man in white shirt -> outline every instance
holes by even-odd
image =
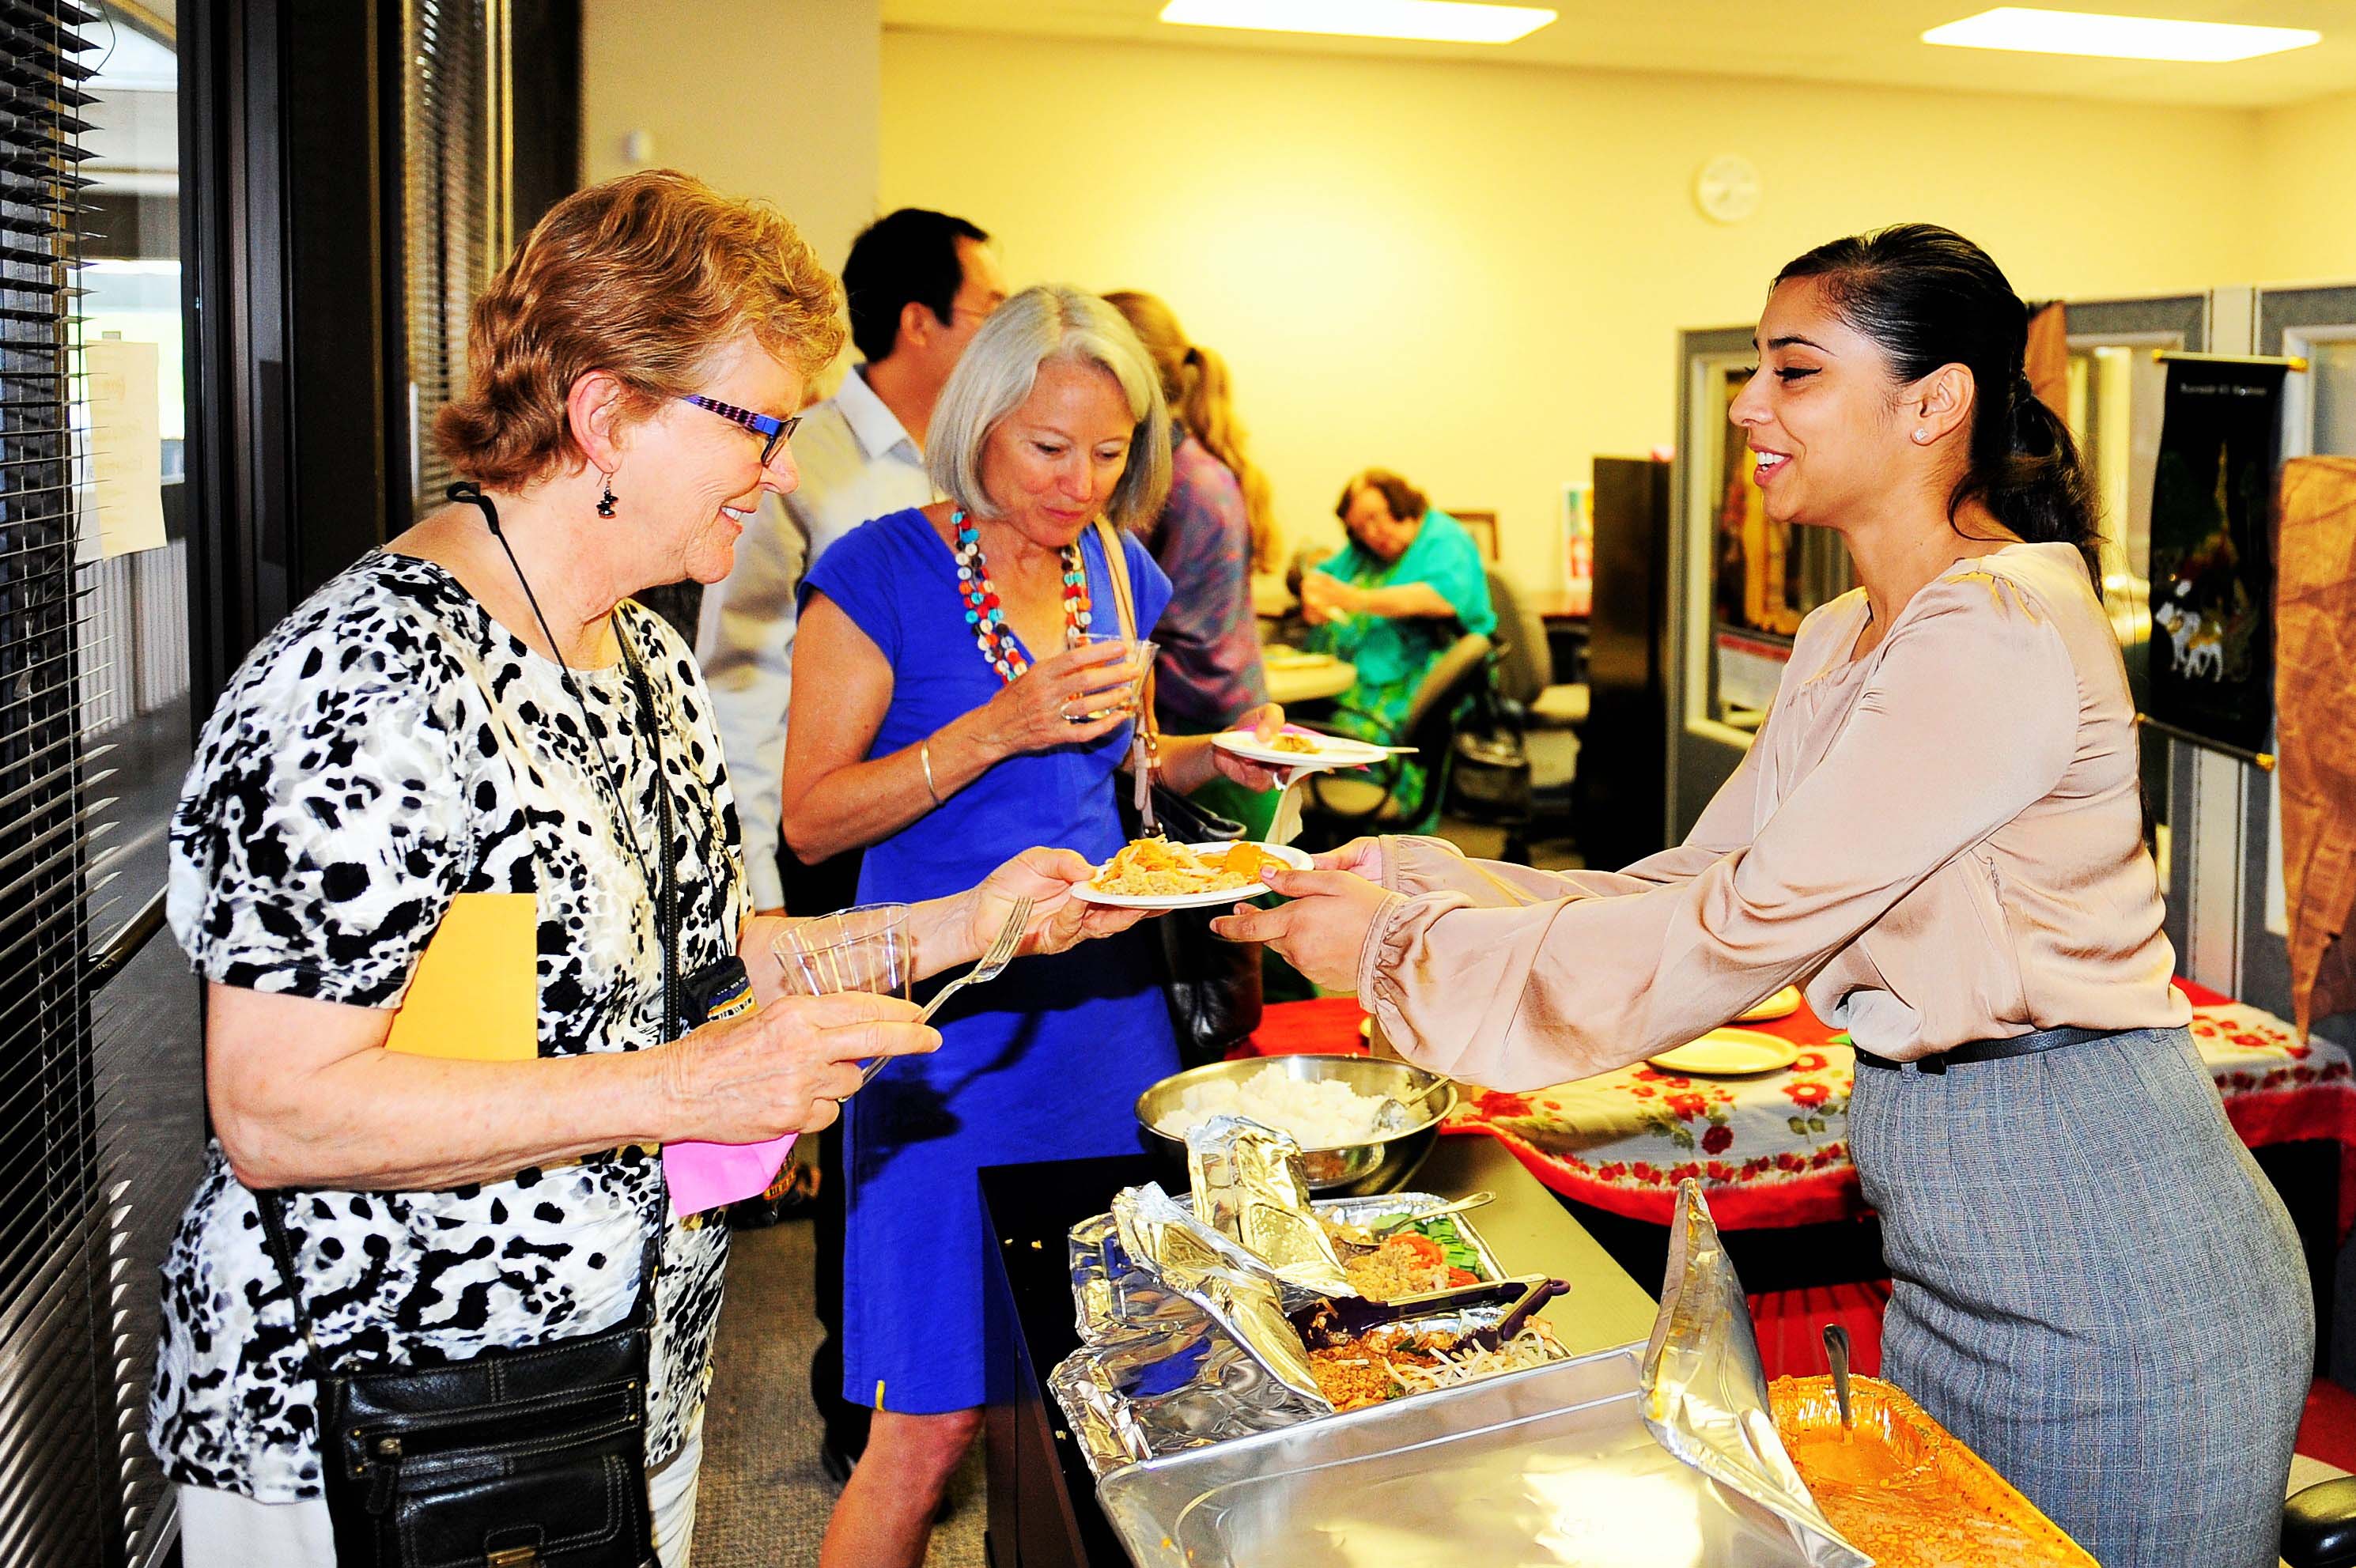
[[[790,443],[801,483],[789,496],[768,496],[739,543],[730,575],[705,593],[697,646],[711,689],[741,823],[744,861],[756,910],[782,913],[786,902],[780,797],[798,583],[822,551],[864,520],[935,500],[921,451],[934,406],[964,347],[1008,291],[985,232],[964,219],[905,208],[875,221],[854,240],[843,272],[853,342],[866,361],[850,370],[834,397],[808,410]]]

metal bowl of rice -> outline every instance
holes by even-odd
[[[1220,1114],[1239,1115],[1287,1132],[1301,1144],[1310,1189],[1326,1197],[1361,1196],[1398,1190],[1412,1177],[1437,1140],[1440,1123],[1457,1102],[1454,1086],[1444,1087],[1417,1109],[1406,1129],[1387,1134],[1373,1130],[1373,1106],[1386,1095],[1406,1103],[1440,1077],[1405,1062],[1353,1054],[1301,1054],[1215,1063],[1173,1075],[1150,1087],[1136,1102],[1136,1116],[1158,1154],[1165,1156],[1183,1183],[1187,1155],[1183,1125]]]

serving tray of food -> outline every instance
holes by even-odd
[[[1405,1398],[1560,1358],[1567,1354],[1536,1314],[1566,1286],[1542,1277],[1509,1278],[1462,1204],[1426,1191],[1312,1200],[1298,1144],[1245,1118],[1222,1116],[1189,1135],[1190,1190],[1176,1198],[1151,1183],[1121,1190],[1109,1211],[1072,1228],[1067,1245],[1081,1348],[1048,1376],[1093,1470],[1100,1475],[1149,1457]]]
[[[1133,1562],[1146,1568],[1451,1568],[1471,1563],[1594,1568],[1691,1568],[1740,1563],[1749,1568],[1807,1568],[1827,1562],[1770,1509],[1689,1467],[1654,1440],[1643,1417],[1642,1345],[1632,1345],[1149,1460],[1104,1477],[1098,1499]]]
[[[1819,1509],[1846,1540],[1874,1558],[1879,1568],[1942,1568],[1954,1563],[2002,1563],[2008,1568],[2099,1568],[2094,1560],[1983,1459],[1922,1411],[1902,1390],[1876,1378],[1851,1379],[1852,1425],[1845,1425],[1829,1377],[1780,1378],[1770,1385],[1771,1404],[1780,1439]]]

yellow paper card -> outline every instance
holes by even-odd
[[[422,956],[385,1046],[390,1050],[429,1056],[474,1060],[530,1060],[537,1055],[537,940],[534,893],[464,893],[455,896]]]

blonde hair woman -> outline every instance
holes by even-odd
[[[1129,528],[1154,516],[1168,481],[1170,452],[1161,385],[1134,336],[1104,301],[1073,289],[1039,287],[1015,294],[979,328],[944,389],[926,439],[927,467],[948,500],[870,520],[829,549],[804,581],[783,790],[785,837],[806,861],[862,845],[862,899],[915,899],[954,882],[1010,837],[1108,859],[1123,841],[1114,779],[1131,746],[1131,717],[1117,700],[1133,676],[1118,645],[1086,640],[1120,630],[1109,541],[1130,584],[1137,624],[1151,635],[1170,596],[1170,584]],[[1141,939],[1097,944],[1084,961],[1050,962],[965,994],[938,1015],[946,1047],[920,1069],[885,1073],[848,1106],[843,1397],[875,1409],[869,1442],[835,1510],[820,1561],[828,1568],[918,1564],[947,1482],[979,1429],[984,1398],[982,1264],[989,1243],[973,1195],[975,1170],[988,1164],[1135,1152],[1134,1097],[1178,1064],[1155,952]],[[1165,744],[1160,777],[1184,793],[1219,773],[1264,789],[1273,779],[1196,737]]]
[[[1141,291],[1115,291],[1103,296],[1130,324],[1159,372],[1171,415],[1236,482],[1248,530],[1250,570],[1264,572],[1280,570],[1279,538],[1269,480],[1248,453],[1248,432],[1234,411],[1231,374],[1223,356],[1188,337],[1171,306],[1158,296]]]
[[[1163,728],[1178,733],[1212,733],[1227,728],[1266,700],[1266,684],[1250,590],[1250,572],[1265,568],[1276,553],[1267,481],[1244,453],[1243,431],[1233,414],[1227,369],[1216,352],[1190,341],[1170,307],[1154,295],[1131,291],[1106,296],[1135,330],[1154,365],[1171,411],[1172,483],[1167,499],[1144,531],[1148,548],[1173,584],[1173,602],[1157,630],[1157,711]],[[1215,780],[1200,796],[1203,805],[1264,832],[1276,799]]]

